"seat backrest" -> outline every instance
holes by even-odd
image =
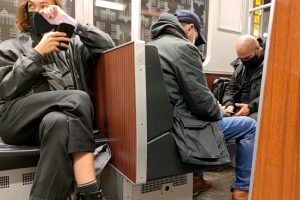
[[[230,79],[225,77],[221,77],[215,80],[214,81],[212,87],[212,92],[216,98],[222,105],[223,102],[222,101],[225,91],[226,88],[230,80]]]
[[[173,125],[173,112],[171,107],[164,80],[157,49],[156,46],[146,45],[145,51],[146,67],[146,78],[147,112],[147,142],[158,137],[164,133],[169,131]]]

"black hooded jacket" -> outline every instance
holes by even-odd
[[[243,103],[247,103],[250,110],[250,114],[257,112],[258,112],[261,83],[263,67],[264,56],[264,52],[263,51],[261,55],[259,58],[259,63],[260,63],[252,74],[250,78],[249,87],[249,101],[247,102],[243,102],[243,100],[241,100],[241,95],[242,89],[244,82],[244,77],[246,69],[246,66],[241,62],[237,62],[233,75],[230,81],[227,86],[223,97],[223,101],[222,101],[224,106],[234,105],[234,103]]]
[[[33,50],[40,38],[31,32],[21,32],[17,38],[4,41],[0,43],[0,105],[11,100],[34,93],[42,92],[50,90],[48,84],[47,77],[43,76],[44,66],[51,65],[57,69],[63,69],[70,72],[72,76],[72,82],[74,86],[74,89],[82,90],[88,92],[87,79],[89,73],[102,52],[111,48],[114,47],[114,43],[108,34],[91,25],[84,25],[78,24],[75,36],[71,40],[69,49],[65,51],[54,52],[43,57],[37,51]],[[79,36],[80,40],[76,37]],[[65,72],[59,72],[63,74]]]

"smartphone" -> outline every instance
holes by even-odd
[[[235,113],[236,112],[231,112],[227,111],[225,112],[231,115],[234,115]]]
[[[75,28],[74,26],[66,23],[62,23],[58,25],[57,30],[58,32],[62,32],[66,33],[68,38],[71,38],[74,32],[74,28]],[[59,46],[58,48],[61,50],[67,50],[67,48]],[[64,42],[62,43],[68,44],[68,42]]]

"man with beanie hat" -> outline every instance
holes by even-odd
[[[244,200],[248,199],[253,151],[256,127],[256,123],[253,119],[244,116],[238,117],[224,117],[225,113],[208,88],[205,76],[202,67],[201,55],[195,45],[201,44],[205,41],[200,33],[200,21],[198,17],[190,11],[184,10],[177,10],[175,16],[167,13],[162,14],[156,22],[151,27],[151,42],[148,44],[155,46],[158,50],[160,61],[167,90],[173,110],[174,125],[171,131],[173,135],[183,162],[202,165],[219,165],[231,162],[226,146],[225,140],[231,140],[235,139],[237,141],[236,162],[236,177],[235,190],[233,196],[233,200]]]

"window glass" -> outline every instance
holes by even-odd
[[[208,27],[208,0],[193,0],[193,4],[194,12],[199,16],[201,24],[201,33],[204,38],[207,39]],[[202,52],[205,57],[206,55],[206,49],[207,45],[202,45],[198,47],[201,52]]]
[[[270,8],[267,8],[263,10],[262,21],[262,29],[261,36],[263,37],[267,37],[268,33],[269,22],[270,14]]]
[[[131,32],[131,0],[94,0],[94,22],[95,26],[107,33],[111,36],[117,46],[127,42],[131,40],[131,35],[127,33]]]
[[[268,27],[269,23],[270,11],[270,7],[268,7],[258,10],[257,10],[251,13],[251,25],[250,34],[251,34],[256,37],[265,38],[267,37]],[[271,3],[271,0],[254,0],[253,3],[253,8],[263,5]]]
[[[177,9],[191,9],[191,0],[164,0],[166,1],[160,0],[142,0],[141,3],[141,32],[141,40],[144,40],[146,43],[150,41],[150,28],[153,22],[157,20],[161,13],[170,13],[174,14]]]
[[[192,6],[194,8],[194,12],[199,16],[201,23],[202,28],[201,31],[203,36],[207,39],[207,32],[208,4],[208,0],[164,0],[166,1],[160,0],[142,0],[141,3],[141,40],[144,40],[146,43],[150,41],[150,28],[153,22],[155,22],[161,13],[174,13],[178,9],[187,9],[191,10]],[[198,48],[205,54],[206,49],[206,45],[203,45]]]
[[[272,3],[271,2],[271,0],[264,0],[263,3],[264,4]]]
[[[17,0],[0,0],[0,41],[16,37],[18,33],[16,29],[15,28],[15,12],[19,1]],[[75,1],[69,0],[62,0],[65,10],[72,16],[74,16],[74,7]]]

